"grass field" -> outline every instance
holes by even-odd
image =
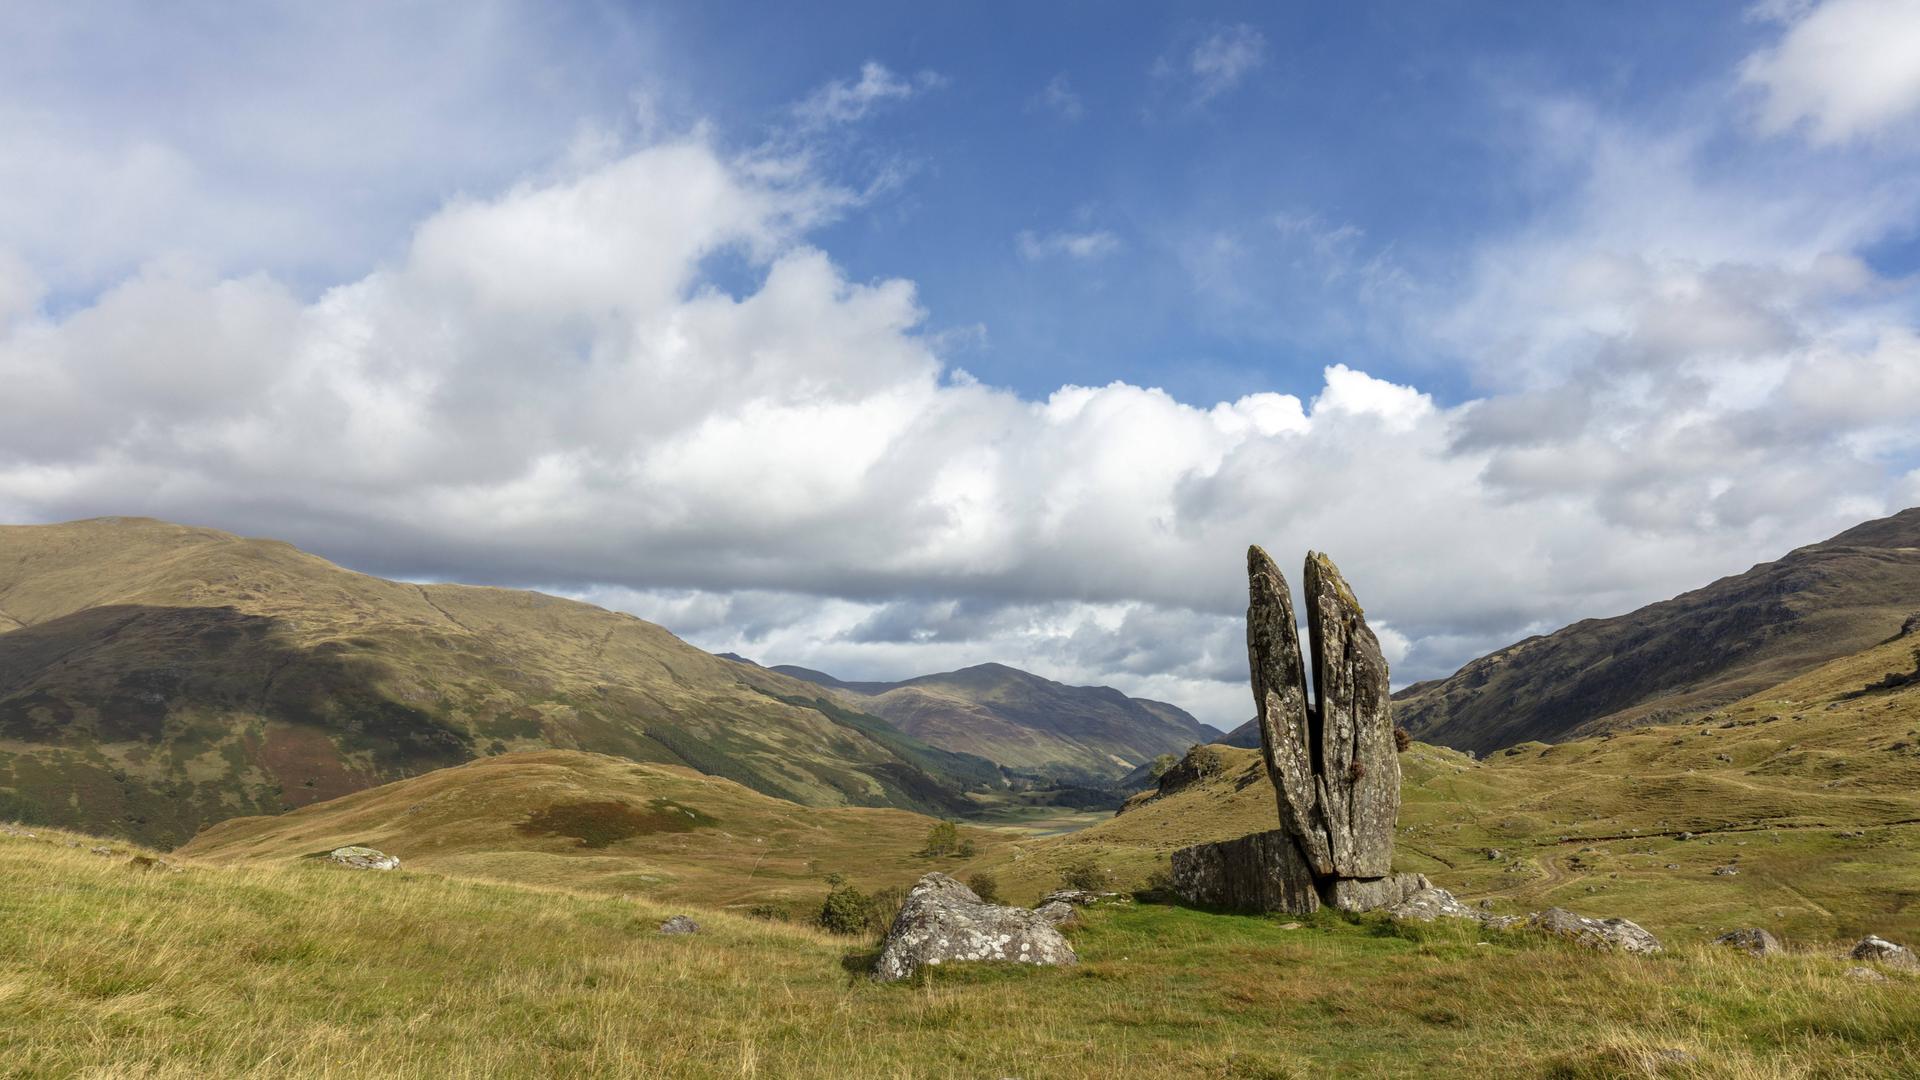
[[[23,1076],[254,1076],[1088,1077],[1549,1076],[1884,1077],[1920,1074],[1920,979],[1896,973],[1884,984],[1849,978],[1838,956],[1812,952],[1761,962],[1698,945],[1648,959],[1596,954],[1525,935],[1486,936],[1466,927],[1398,927],[1380,920],[1319,917],[1296,924],[1141,904],[1095,912],[1074,938],[1083,962],[1063,969],[946,967],[915,983],[876,986],[863,977],[873,943],[696,908],[700,936],[660,937],[657,924],[683,907],[558,889],[415,874],[354,872],[319,863],[239,867],[188,864],[182,873],[131,869],[126,849],[98,856],[84,838],[42,832],[34,838],[0,836],[0,1073]]]

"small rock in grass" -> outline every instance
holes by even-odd
[[[1714,943],[1743,951],[1757,957],[1777,955],[1784,951],[1776,938],[1763,928],[1743,928],[1725,933],[1714,939]]]
[[[176,873],[183,872],[183,868],[168,861],[163,858],[136,854],[130,858],[126,865],[130,868],[135,869]]]
[[[685,914],[677,914],[664,921],[660,926],[658,932],[667,935],[682,935],[700,933],[700,926]]]
[[[1890,981],[1887,977],[1874,969],[1862,966],[1856,966],[1848,969],[1844,973],[1846,977],[1868,982],[1877,982],[1882,983]]]
[[[1731,865],[1724,865],[1714,869],[1712,872],[1715,876],[1724,876],[1722,877],[1735,876],[1739,873],[1738,868]]]
[[[1848,955],[1853,959],[1870,961],[1901,969],[1920,970],[1920,959],[1908,948],[1873,935],[1868,935],[1855,945]]]
[[[333,863],[353,869],[387,871],[399,868],[400,859],[372,848],[358,845],[339,848],[329,852],[328,859]]]
[[[1615,949],[1631,953],[1644,954],[1661,952],[1663,947],[1655,936],[1631,921],[1620,918],[1597,919],[1582,916],[1558,907],[1534,914],[1528,922],[1530,927],[1598,949]]]

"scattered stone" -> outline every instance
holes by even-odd
[[[329,852],[328,859],[333,863],[353,869],[387,871],[399,868],[401,862],[398,858],[369,847],[355,845],[339,848]]]
[[[1637,954],[1648,954],[1662,951],[1663,947],[1657,938],[1633,922],[1620,918],[1597,919],[1581,916],[1565,909],[1555,907],[1533,915],[1527,922],[1530,927],[1598,949],[1614,949]]]
[[[1072,903],[1056,900],[1040,904],[1033,910],[1055,928],[1076,925],[1079,921],[1078,914]]]
[[[1784,950],[1776,938],[1764,928],[1742,928],[1725,933],[1714,939],[1714,944],[1720,945],[1740,950],[1757,957],[1780,955]]]
[[[1503,858],[1504,854],[1501,849],[1493,848],[1487,848],[1486,855],[1489,861],[1497,861]]]
[[[18,826],[7,823],[0,823],[0,835],[12,836],[27,839],[35,839],[34,833]]]
[[[1280,926],[1279,929],[1285,931],[1298,930],[1302,928],[1303,924],[1296,922],[1289,922]]]
[[[1875,935],[1868,935],[1855,945],[1848,955],[1853,959],[1869,961],[1900,969],[1920,970],[1920,959],[1906,947],[1881,938]]]
[[[1712,870],[1713,875],[1725,877],[1732,876],[1736,876],[1739,872],[1737,867],[1730,865],[1723,865]]]
[[[689,917],[683,914],[677,914],[664,921],[659,927],[658,932],[664,935],[686,935],[700,933],[700,926]]]
[[[1676,839],[1680,841],[1688,841],[1695,838],[1695,834],[1691,832],[1682,832],[1677,835]]]
[[[1075,907],[1083,907],[1120,899],[1120,894],[1116,892],[1097,892],[1089,890],[1066,888],[1053,891],[1040,899],[1039,906],[1059,902]]]
[[[1394,918],[1430,922],[1443,918],[1453,918],[1480,921],[1483,917],[1483,912],[1460,903],[1456,897],[1446,889],[1431,886],[1417,891],[1402,901],[1386,909],[1388,914]]]
[[[1890,981],[1887,976],[1871,968],[1860,966],[1856,966],[1846,969],[1845,976],[1863,981],[1884,983]]]
[[[163,858],[137,854],[130,858],[126,865],[133,869],[179,873],[184,872],[184,868]]]
[[[111,847],[103,846],[95,846],[88,849],[90,853],[103,856],[111,856],[115,853]]]
[[[922,966],[955,961],[997,961],[1050,965],[1075,963],[1074,951],[1047,916],[1032,910],[987,904],[963,884],[946,875],[936,872],[927,874],[913,887],[889,930],[873,975],[879,982],[907,978]]]

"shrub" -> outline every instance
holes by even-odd
[[[872,917],[872,898],[851,885],[841,883],[833,886],[827,895],[817,918],[819,925],[831,932],[845,934],[863,933],[869,927]]]
[[[1001,903],[997,880],[993,875],[983,872],[976,872],[969,877],[966,883],[971,890],[985,903]]]
[[[750,917],[772,922],[792,921],[792,906],[784,901],[769,901],[755,904],[749,907],[747,913]]]
[[[1098,892],[1105,891],[1110,883],[1110,874],[1092,857],[1084,857],[1068,864],[1061,872],[1060,880],[1065,887],[1090,892]]]
[[[890,928],[903,905],[908,891],[903,887],[895,886],[877,891],[868,900],[868,929],[877,932],[884,932]]]

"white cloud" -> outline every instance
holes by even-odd
[[[1095,260],[1117,252],[1122,245],[1118,237],[1107,229],[1082,232],[1063,231],[1043,234],[1023,230],[1015,236],[1016,251],[1027,261],[1040,261],[1057,257],[1066,257],[1081,260]]]
[[[1083,99],[1074,89],[1067,75],[1061,73],[1054,76],[1035,98],[1033,104],[1049,111],[1070,123],[1083,119],[1086,110]]]
[[[945,85],[946,80],[935,72],[922,71],[910,79],[896,74],[879,62],[869,61],[863,64],[858,81],[833,80],[822,86],[794,107],[795,114],[804,129],[816,129],[858,122],[884,103],[903,101],[919,93]]]
[[[1158,79],[1185,84],[1193,105],[1203,105],[1237,88],[1248,75],[1265,64],[1267,43],[1264,34],[1247,24],[1210,27],[1198,40],[1175,55],[1162,57],[1154,64],[1153,73]]]
[[[1920,5],[1910,0],[1827,0],[1816,7],[1766,8],[1759,13],[1788,23],[1780,43],[1749,56],[1741,68],[1742,79],[1760,90],[1763,98],[1758,118],[1762,130],[1776,134],[1806,124],[1814,141],[1831,144],[1878,133],[1920,112]]]

